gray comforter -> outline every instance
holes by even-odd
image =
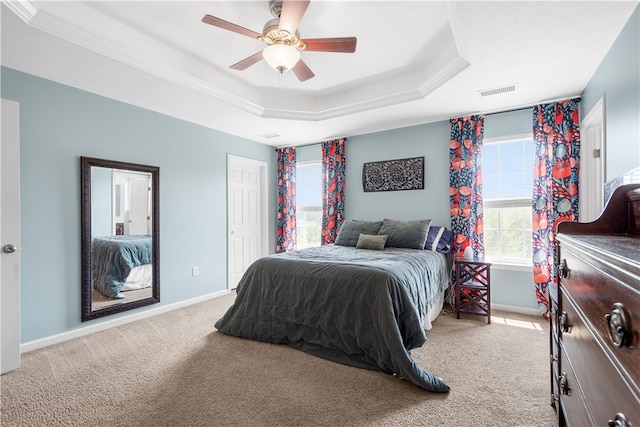
[[[418,366],[408,351],[421,346],[427,341],[422,322],[438,293],[448,286],[448,266],[445,256],[436,252],[407,249],[386,248],[383,252],[335,245],[328,245],[264,257],[258,260],[249,267],[237,287],[237,297],[233,305],[215,325],[219,331],[232,335],[268,342],[286,344],[317,356],[352,366],[392,373],[430,391],[447,392],[450,388],[445,382]]]
[[[120,235],[116,236],[95,237],[92,242],[92,280],[94,288],[100,291],[103,295],[113,298],[118,298],[120,291],[124,285],[131,270],[135,267],[152,263],[152,240],[150,235]]]

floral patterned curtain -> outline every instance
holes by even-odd
[[[276,253],[291,251],[296,249],[296,199],[295,195],[296,187],[296,151],[295,147],[276,148],[278,164],[278,199],[276,249]]]
[[[460,256],[465,249],[470,245],[475,256],[484,253],[483,230],[483,210],[482,187],[481,161],[484,126],[484,116],[476,115],[451,119],[450,162],[450,203],[451,229],[454,234],[453,251],[454,256]]]
[[[322,144],[322,166],[323,188],[322,225],[321,238],[321,244],[324,245],[334,242],[338,231],[341,226],[344,219],[344,195],[346,182],[345,177],[346,168],[345,159],[345,146],[346,138],[331,141],[327,141]]]
[[[533,107],[533,133],[535,153],[533,192],[532,234],[533,238],[533,271],[537,300],[548,309],[547,289],[548,285],[557,281],[554,267],[556,254],[555,228],[560,221],[578,221],[579,148],[580,144],[579,115],[578,107],[579,98],[555,103],[542,104]]]

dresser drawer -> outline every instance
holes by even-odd
[[[559,336],[558,318],[560,312],[558,306],[553,302],[550,307],[549,319],[550,323],[549,327],[550,331],[551,349],[553,354],[557,355],[557,343]]]
[[[560,397],[559,380],[561,375],[561,371],[559,368],[559,360],[554,360],[551,364],[551,391],[550,402],[551,406],[555,409],[560,420],[562,413],[560,409]]]
[[[636,189],[635,191],[629,193],[629,227],[628,227],[631,232],[640,233],[640,190]]]
[[[577,385],[568,384],[571,389],[579,389],[583,393],[586,404],[596,425],[606,426],[609,420],[613,419],[617,413],[624,413],[633,425],[640,425],[640,402],[637,391],[637,384],[633,383],[621,367],[612,359],[603,346],[585,323],[576,308],[575,301],[561,288],[564,321],[560,322],[567,325],[560,338],[561,354],[561,368],[564,372],[568,372],[566,362],[570,361]]]
[[[558,376],[553,374],[559,372],[559,353],[558,340],[559,338],[557,325],[558,313],[558,308],[554,300],[551,302],[549,317],[550,321],[550,359],[552,375],[552,403],[555,401],[558,395],[557,389],[557,385],[553,379]]]
[[[640,426],[640,204],[640,184],[621,185],[613,192],[600,216],[595,221],[584,223],[564,221],[557,224],[555,237],[557,241],[556,261],[558,265],[557,305],[559,313],[551,322],[551,352],[552,380],[560,394],[560,427],[565,420],[568,426]],[[549,294],[553,295],[553,284],[549,284]],[[553,338],[558,340],[557,348],[553,347]],[[557,363],[552,355],[557,350],[558,354]]]
[[[598,258],[596,254],[578,251],[569,244],[562,244],[561,249],[561,255],[565,268],[568,272],[568,277],[561,279],[561,293],[571,295],[578,312],[588,320],[588,325],[593,331],[598,340],[606,349],[610,356],[635,384],[635,393],[640,397],[640,327],[640,285],[638,276],[628,271],[621,271],[606,259]],[[626,326],[626,342],[621,346],[616,345],[612,340],[609,330],[609,325],[606,316],[611,314],[615,304],[621,304]],[[563,309],[566,305],[561,296]]]
[[[559,364],[559,349],[558,344],[557,321],[558,314],[557,292],[553,296],[548,294],[550,306],[549,318],[550,322],[549,330],[550,358],[550,395],[550,404],[555,409],[559,419],[559,424],[562,424],[561,418],[562,412],[560,409],[560,393],[557,380],[560,371]]]
[[[562,370],[555,372],[555,385],[554,389],[558,390],[560,398],[560,417],[567,426],[585,427],[595,424],[592,420],[583,395],[578,383],[570,362],[566,356],[566,352],[562,352],[561,358]]]

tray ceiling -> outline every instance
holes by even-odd
[[[302,57],[316,77],[300,83],[291,72],[280,75],[262,60],[245,71],[229,70],[229,66],[265,48],[261,42],[200,22],[207,13],[258,32],[272,18],[266,1],[4,1],[2,8],[2,65],[6,66],[245,138],[274,146],[316,142],[335,137],[362,134],[435,121],[468,114],[506,110],[580,94],[633,11],[638,2],[544,2],[334,1],[312,0],[298,28],[302,38],[342,37],[355,36],[358,40],[356,53],[302,52]]]

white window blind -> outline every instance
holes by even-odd
[[[531,265],[531,208],[533,177],[533,138],[525,139],[512,139],[487,143],[483,147],[482,165],[484,210],[484,232],[485,252],[493,262],[523,265]]]
[[[296,214],[297,236],[297,249],[314,246],[320,246],[321,240],[322,212],[322,166],[320,162],[313,162],[311,163],[301,163],[296,166]]]

